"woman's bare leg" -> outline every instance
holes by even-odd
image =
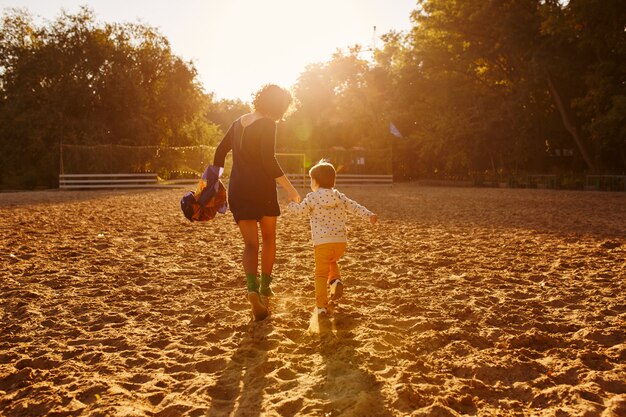
[[[260,221],[262,240],[261,263],[261,271],[259,293],[264,296],[268,297],[275,296],[271,288],[271,283],[273,279],[271,275],[275,261],[276,249],[276,217],[263,217]]]
[[[258,234],[258,229],[256,220],[240,220],[238,223],[239,228],[244,241],[243,262],[244,272],[247,274],[257,274],[258,264],[259,241]]]
[[[277,217],[271,217],[265,216],[259,221],[261,230],[262,242],[261,265],[261,272],[267,275],[271,275],[272,272],[276,254],[276,233]]]
[[[267,307],[262,302],[258,290],[258,286],[256,280],[258,265],[258,258],[259,244],[257,222],[254,220],[241,220],[237,223],[244,241],[243,261],[243,265],[246,276],[248,287],[248,293],[247,297],[251,305],[254,319],[258,321],[265,319],[269,313]],[[250,285],[251,280],[255,285]]]

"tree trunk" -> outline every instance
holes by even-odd
[[[578,132],[574,124],[570,118],[559,93],[555,86],[551,75],[548,70],[545,70],[550,91],[562,119],[563,124],[566,130],[570,133],[590,171],[594,171],[594,165],[586,150]]]

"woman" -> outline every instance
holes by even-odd
[[[253,102],[254,111],[242,116],[234,122],[216,149],[213,165],[223,167],[227,152],[232,151],[233,164],[228,187],[228,204],[244,240],[243,265],[247,283],[248,297],[252,307],[252,312],[256,320],[264,320],[268,314],[268,308],[263,305],[260,296],[273,296],[270,286],[276,250],[276,230],[277,218],[280,214],[276,186],[277,182],[287,192],[289,201],[300,202],[300,196],[283,172],[275,157],[276,122],[282,118],[292,100],[290,92],[270,83],[255,94]],[[257,277],[259,245],[258,232],[260,226],[262,241],[261,272],[260,281]]]

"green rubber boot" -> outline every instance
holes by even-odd
[[[275,295],[270,287],[273,278],[269,275],[262,273],[261,272],[259,293],[263,296],[270,297]]]

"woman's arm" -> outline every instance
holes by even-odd
[[[301,198],[298,192],[285,175],[283,175],[277,178],[276,177],[276,182],[287,192],[289,201],[293,201],[297,203],[301,202]]]
[[[219,167],[224,167],[225,161],[226,156],[232,148],[232,138],[234,134],[234,124],[231,125],[227,132],[217,147],[214,156],[213,165]]]
[[[275,148],[276,124],[268,119],[266,120],[267,126],[263,126],[261,141],[261,153],[260,157],[264,168],[268,175],[274,178],[277,184],[278,184],[287,192],[289,201],[301,202],[301,199],[299,193],[293,186],[282,170],[276,159]]]

